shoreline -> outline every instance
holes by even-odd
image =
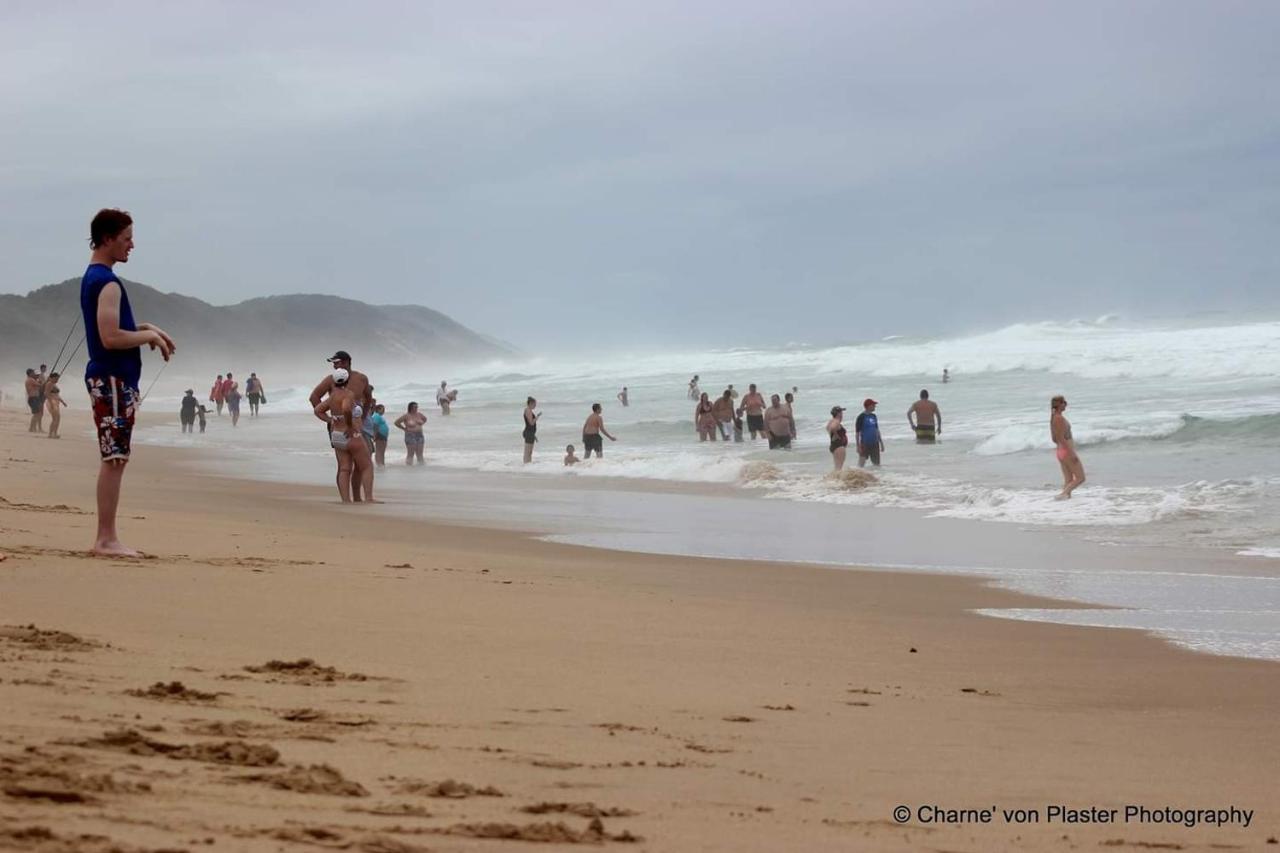
[[[589,801],[638,814],[602,817],[606,833],[640,835],[639,849],[743,850],[956,847],[990,850],[1055,849],[1100,842],[1261,845],[1280,828],[1273,769],[1280,755],[1272,719],[1280,699],[1274,663],[1193,653],[1146,634],[989,618],[970,611],[985,607],[1059,607],[1063,602],[1001,590],[978,578],[878,571],[836,571],[814,565],[659,556],[558,544],[510,531],[409,520],[327,502],[323,488],[173,474],[186,451],[141,446],[125,480],[121,534],[158,556],[140,561],[96,561],[85,558],[96,449],[69,424],[61,443],[28,439],[7,411],[0,425],[14,439],[2,463],[0,623],[58,629],[111,647],[50,652],[5,640],[0,695],[11,710],[0,773],[47,780],[59,768],[84,782],[90,772],[113,774],[119,792],[80,792],[96,801],[92,808],[29,797],[0,799],[0,832],[36,824],[148,846],[206,834],[244,850],[306,849],[298,821],[348,840],[372,833],[434,850],[495,849],[463,828],[479,823],[555,823],[585,833],[587,820],[571,812],[536,817],[516,807],[537,802]],[[235,742],[271,742],[285,764],[330,764],[372,794],[364,799],[228,782],[245,768],[63,745],[122,725],[163,727],[151,738],[176,743],[234,731],[235,720],[246,722]],[[1256,810],[1251,828],[1159,825],[895,825],[894,805],[1041,807],[1059,801],[1074,806],[1236,805]],[[372,678],[310,684],[243,671],[244,666],[302,657]],[[508,797],[430,797],[407,792],[409,777],[495,785]],[[124,691],[171,680],[222,695],[207,701],[128,696]],[[309,721],[287,720],[280,708],[316,711]],[[153,792],[123,791],[145,778]]]

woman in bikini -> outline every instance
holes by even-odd
[[[695,428],[699,436],[699,441],[716,440],[716,433],[717,423],[713,405],[706,392],[701,392],[694,416],[695,420]]]
[[[361,404],[347,386],[350,373],[341,367],[333,372],[334,385],[328,396],[314,410],[316,417],[330,423],[330,441],[338,463],[337,487],[343,503],[353,502],[352,483],[354,478],[362,487],[365,502],[376,503],[373,497],[373,464],[368,445],[363,439],[361,430],[364,413]]]
[[[1064,414],[1067,404],[1065,397],[1058,395],[1051,399],[1051,418],[1050,423],[1051,437],[1056,447],[1055,453],[1064,477],[1064,485],[1062,491],[1056,496],[1057,500],[1070,499],[1074,490],[1084,483],[1086,478],[1082,462],[1076,452],[1070,424]]]
[[[60,396],[60,389],[58,385],[60,374],[55,372],[51,374],[45,387],[45,404],[50,415],[51,420],[47,437],[53,439],[60,438],[59,429],[61,415],[60,408],[67,405]]]

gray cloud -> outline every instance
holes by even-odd
[[[1279,9],[1265,2],[1169,3],[772,3],[320,4],[163,3],[7,4],[0,11],[0,155],[2,288],[11,292],[75,274],[83,264],[86,220],[99,205],[125,205],[139,218],[132,277],[222,303],[266,292],[329,291],[380,302],[421,302],[532,349],[645,339],[724,345],[765,340],[828,341],[1061,316],[1275,306],[1280,164]]]

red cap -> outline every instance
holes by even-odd
[[[867,397],[864,401],[864,408],[872,405],[876,405],[878,402],[873,399]]]

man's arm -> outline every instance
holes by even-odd
[[[315,388],[312,392],[309,398],[309,402],[313,407],[318,406],[325,395],[331,391],[333,381],[331,376],[322,380]]]
[[[942,416],[939,408],[935,405],[934,412],[936,423],[936,433],[940,435],[942,428]]]
[[[160,350],[163,358],[168,361],[174,349],[173,341],[166,335],[153,327],[147,326],[146,330],[127,331],[120,328],[120,306],[122,290],[117,283],[112,282],[104,286],[99,296],[96,318],[97,328],[100,340],[107,349],[117,350],[130,349],[146,345]]]

